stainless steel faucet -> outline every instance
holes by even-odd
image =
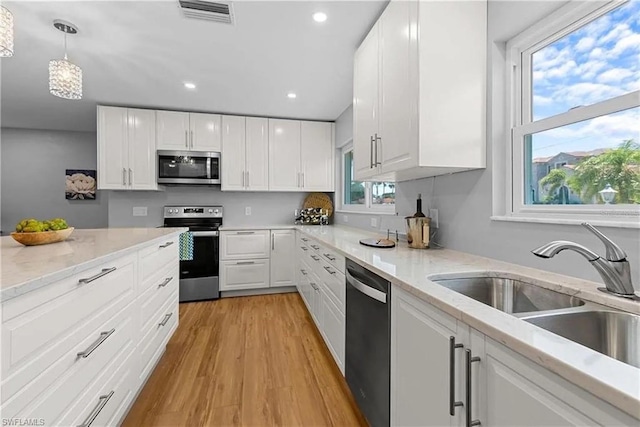
[[[570,241],[554,241],[540,247],[532,251],[533,254],[542,258],[551,258],[563,250],[572,250],[584,256],[598,272],[604,281],[606,288],[598,288],[599,290],[628,298],[636,298],[632,282],[629,262],[627,260],[627,255],[620,247],[589,223],[582,223],[582,225],[594,234],[604,243],[606,250],[605,260],[596,253],[581,245]]]

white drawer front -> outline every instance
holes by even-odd
[[[126,257],[117,260],[101,268],[92,269],[86,272],[68,279],[76,284],[74,290],[44,304],[2,324],[2,376],[6,377],[22,365],[46,352],[68,334],[78,329],[106,310],[115,313],[133,299],[135,280],[134,257]],[[83,339],[83,335],[75,335],[65,345],[73,346]],[[79,279],[93,278],[109,270],[109,272],[88,283],[79,283]],[[44,360],[31,368],[41,371],[48,365]],[[47,361],[50,364],[54,362],[55,358]],[[122,296],[128,296],[128,301]]]
[[[157,360],[162,354],[168,338],[177,327],[179,318],[178,294],[174,293],[166,304],[161,307],[154,315],[148,329],[144,331],[137,350],[139,354],[139,375],[138,382],[144,381],[151,371]]]
[[[164,306],[174,293],[178,292],[179,274],[179,267],[176,265],[166,269],[155,276],[146,290],[139,299],[140,315],[140,330],[147,331],[152,323],[156,320],[154,317],[159,310]]]
[[[269,258],[270,254],[270,230],[262,230],[248,231],[224,231],[221,233],[220,250],[220,258],[224,260],[249,259],[258,258]]]
[[[339,271],[343,274],[345,273],[345,264],[346,262],[345,257],[330,249],[328,249],[322,245],[320,253],[323,258]]]
[[[320,271],[318,275],[324,285],[329,298],[331,298],[338,309],[343,313],[345,313],[345,303],[346,281],[345,276],[332,265],[323,260],[322,259]]]
[[[154,275],[160,270],[165,268],[168,264],[178,262],[179,258],[179,238],[176,236],[159,242],[141,250],[139,253],[140,264],[139,273],[140,283],[144,284],[146,280]]]
[[[56,361],[34,380],[16,393],[11,393],[12,397],[3,404],[3,416],[12,416],[24,418],[42,418],[49,423],[62,417],[65,411],[69,410],[75,403],[79,397],[83,393],[100,377],[106,372],[110,370],[109,365],[116,356],[124,351],[131,353],[134,349],[135,317],[133,305],[129,305],[123,310],[103,325],[93,334]],[[7,383],[8,388],[12,385]]]
[[[341,371],[344,373],[345,339],[345,315],[341,313],[330,298],[325,294],[323,297],[322,311],[323,327],[323,332],[329,348]]]
[[[220,278],[221,282],[220,289],[223,291],[231,290],[248,289],[265,288],[269,287],[270,276],[269,259],[257,259],[248,261],[222,261],[220,264]]]

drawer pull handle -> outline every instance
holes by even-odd
[[[449,387],[449,411],[451,416],[455,416],[455,408],[458,407],[464,406],[462,401],[455,401],[455,350],[464,347],[462,343],[455,343],[455,336],[450,336],[449,341],[449,380],[450,378]]]
[[[307,274],[307,272],[303,269],[300,270],[302,274],[306,276]]]
[[[163,319],[159,324],[159,326],[163,326],[164,327],[167,323],[171,317],[173,313],[168,313],[170,314],[166,314]]]
[[[112,268],[105,268],[101,270],[101,272],[95,275],[88,278],[79,279],[78,283],[82,284],[86,284],[94,281],[116,270],[118,268],[114,267],[110,267]]]
[[[318,250],[320,249],[320,247],[316,245],[310,245],[313,249]]]
[[[336,274],[336,271],[331,270],[329,267],[325,266],[323,268],[329,273],[332,275]]]
[[[308,239],[306,238],[301,238],[302,241],[307,242],[308,242]]]
[[[331,256],[331,255],[327,253],[322,255],[326,256],[325,257],[331,261],[336,261],[336,258]]]
[[[164,287],[173,280],[173,277],[167,277],[169,278],[165,278],[163,282],[158,285],[158,288],[160,288]]]
[[[115,327],[109,331],[101,332],[99,338],[94,342],[85,350],[81,352],[77,353],[77,357],[87,358],[95,350],[110,336],[115,332]]]
[[[472,420],[472,415],[472,363],[481,361],[481,357],[472,357],[471,350],[466,349],[466,403],[466,427],[480,426],[481,424],[480,419]]]
[[[237,264],[235,265],[251,265],[255,263],[254,261],[240,261],[235,263]]]
[[[303,251],[307,251],[309,249],[307,247],[301,246],[301,248]]]
[[[172,241],[168,242],[164,243],[166,244],[159,245],[159,247],[160,249],[165,248],[172,245],[173,244],[175,243]]]
[[[239,231],[235,234],[240,235],[251,235],[256,233],[253,231]]]
[[[311,255],[311,258],[316,261],[319,261],[320,259],[320,258],[314,255]]]
[[[81,424],[76,427],[90,427],[93,422],[97,417],[113,395],[114,391],[112,390],[109,394],[103,395],[99,397],[99,401],[97,405],[91,412],[82,424]]]

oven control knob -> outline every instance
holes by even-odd
[[[210,213],[213,213],[213,211],[214,210],[210,209],[209,208],[208,213],[212,214]]]
[[[219,210],[217,209],[216,208],[214,212],[216,215],[219,214]]]

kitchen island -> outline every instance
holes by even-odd
[[[40,425],[118,425],[156,365],[178,324],[179,234],[187,229],[180,228],[116,229],[75,230],[67,241],[49,245],[24,247],[9,237],[1,237],[2,366],[2,407],[2,419],[37,419]]]

